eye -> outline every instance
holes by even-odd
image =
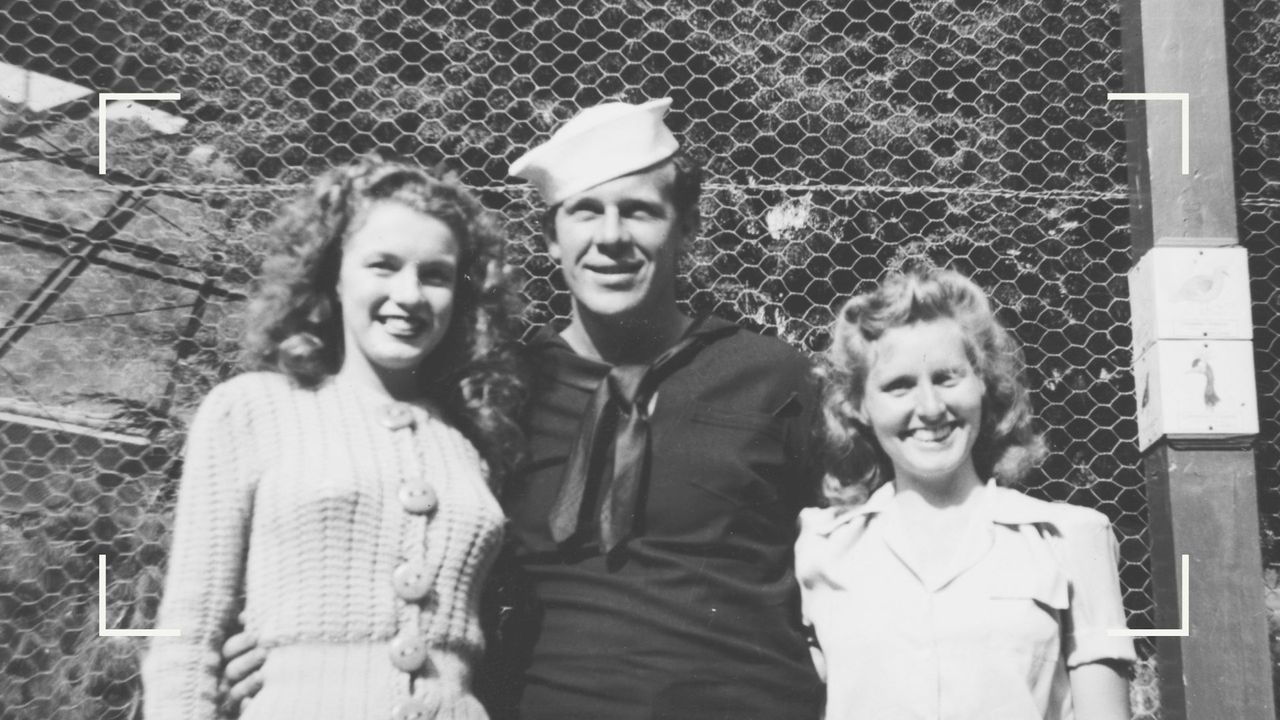
[[[628,209],[624,214],[624,217],[643,220],[655,218],[656,214],[651,209],[644,207],[636,207]]]
[[[904,395],[912,389],[914,382],[911,378],[903,376],[892,378],[882,383],[880,387],[881,392],[891,395],[898,396]]]
[[[952,387],[960,383],[969,374],[965,368],[952,368],[935,373],[933,377],[933,382],[938,385],[946,387]]]
[[[661,206],[645,202],[635,202],[633,203],[625,203],[620,208],[620,214],[626,218],[642,220],[647,220],[664,217],[665,215]]]
[[[570,218],[576,220],[584,220],[594,218],[600,214],[601,209],[598,205],[588,202],[581,202],[564,207],[564,212]]]
[[[420,275],[420,281],[424,284],[442,286],[452,286],[456,280],[456,269],[446,266],[432,266],[423,269]]]
[[[370,269],[379,274],[387,274],[394,273],[398,268],[398,264],[388,258],[382,257],[375,257],[365,262],[365,267]]]

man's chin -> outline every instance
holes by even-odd
[[[625,323],[631,318],[644,315],[644,309],[640,298],[629,292],[616,292],[596,291],[588,301],[580,301],[576,303],[577,310],[581,313],[603,321]]]

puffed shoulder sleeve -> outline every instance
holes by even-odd
[[[1064,653],[1068,668],[1105,660],[1133,662],[1137,659],[1131,638],[1110,636],[1107,630],[1127,627],[1119,579],[1119,559],[1118,546],[1113,529],[1105,516],[1097,511],[1072,506],[1066,520],[1060,524],[1062,561],[1070,584],[1069,623],[1064,634]]]
[[[807,580],[811,581],[819,572],[823,562],[822,558],[826,545],[826,535],[822,531],[830,526],[834,510],[830,508],[809,507],[802,510],[798,517],[799,532],[795,548],[796,577],[804,590]]]
[[[251,509],[251,488],[256,475],[254,426],[245,406],[254,390],[239,378],[214,389],[202,403],[190,425],[176,507],[172,542],[156,627],[180,630],[179,637],[155,637],[143,661],[144,715],[149,720],[210,720],[217,717],[217,690],[220,668],[220,646],[238,610]]]
[[[799,531],[795,549],[795,567],[797,580],[800,585],[804,604],[811,604],[812,599],[833,589],[841,590],[848,586],[851,580],[847,575],[848,557],[860,540],[865,529],[865,523],[860,515],[847,507],[835,506],[826,508],[806,508],[799,514]],[[810,621],[814,617],[808,614]]]

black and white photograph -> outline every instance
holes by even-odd
[[[1277,720],[1280,703],[1280,0],[591,0],[579,3],[414,0],[0,0],[0,720]]]

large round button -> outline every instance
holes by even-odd
[[[437,506],[437,497],[435,492],[430,486],[420,482],[405,482],[400,487],[398,494],[399,499],[403,507],[410,513],[417,515],[425,515],[434,512]]]
[[[422,668],[428,657],[428,649],[424,640],[420,637],[405,634],[401,634],[392,639],[390,643],[390,652],[392,664],[398,669],[405,672],[413,672]]]
[[[414,424],[414,418],[411,410],[408,405],[401,403],[391,403],[382,407],[381,421],[384,426],[391,430],[398,430],[404,428],[411,428]]]
[[[413,699],[409,699],[396,704],[392,709],[392,720],[428,720],[431,716],[431,711],[427,704],[419,700]]]
[[[398,596],[407,601],[417,601],[427,596],[431,584],[424,562],[410,560],[401,564],[394,569],[392,577],[393,586]]]

